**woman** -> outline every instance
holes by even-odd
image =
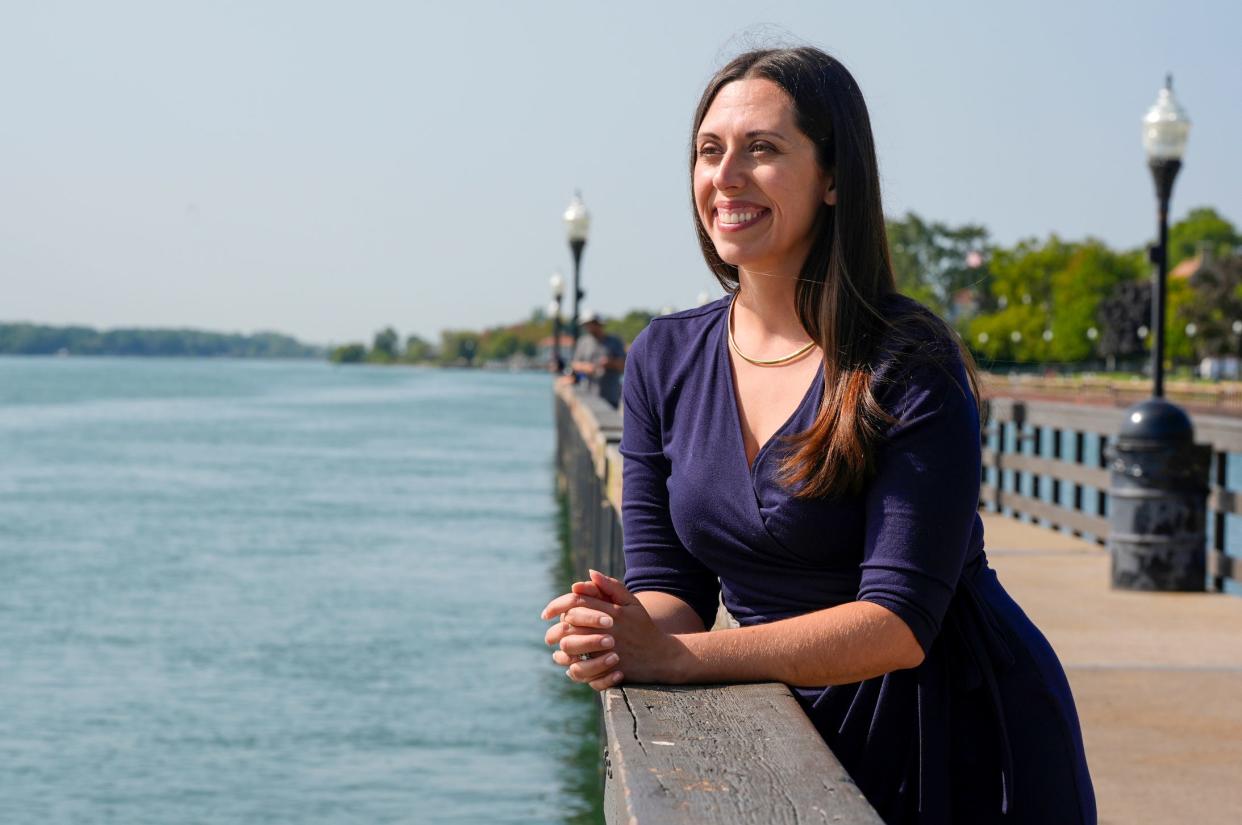
[[[778,680],[791,686],[815,726],[887,823],[1094,823],[1096,810],[1076,713],[1064,672],[1044,637],[1003,590],[986,560],[977,508],[980,468],[979,416],[973,363],[944,324],[916,303],[897,294],[890,264],[869,118],[856,82],[841,64],[814,48],[743,53],[712,78],[695,113],[691,170],[696,227],[705,258],[729,295],[711,304],[655,319],[631,347],[624,381],[623,520],[627,569],[624,584],[597,573],[545,607],[544,618],[560,617],[545,637],[571,678],[600,690],[620,682],[681,683]],[[741,628],[710,634],[719,594]]]

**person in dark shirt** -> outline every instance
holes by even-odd
[[[920,304],[897,293],[887,240],[874,142],[863,97],[851,73],[822,50],[802,48],[745,52],[710,80],[694,116],[690,162],[696,230],[706,262],[728,294],[714,303],[655,319],[631,344],[623,387],[623,494],[624,582],[596,573],[545,605],[543,619],[560,619],[544,636],[570,678],[600,691],[626,680],[657,684],[783,681],[879,815],[890,825],[1095,825],[1095,801],[1073,697],[1063,669],[1049,643],[1006,591],[988,563],[979,513],[980,423],[976,367],[954,331]],[[719,600],[740,626],[709,633]]]
[[[579,337],[571,363],[571,371],[579,380],[583,380],[614,408],[620,404],[622,377],[625,365],[625,345],[619,337],[606,334],[603,319],[593,311],[585,310],[580,321],[584,334]]]

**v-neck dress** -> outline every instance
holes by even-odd
[[[784,437],[811,426],[822,398],[822,371],[799,405],[748,466],[740,426],[727,340],[728,296],[699,308],[658,317],[636,338],[628,355],[623,388],[623,529],[627,587],[633,592],[657,590],[682,598],[711,627],[719,598],[742,626],[765,623],[858,600],[872,602],[891,610],[908,625],[926,654],[922,665],[853,684],[792,689],[815,726],[886,822],[937,825],[972,823],[1095,823],[1095,805],[1075,705],[1063,670],[1048,642],[1002,587],[986,559],[978,502],[980,479],[980,434],[977,410],[955,344],[924,333],[917,346],[903,350],[881,344],[872,384],[874,395],[893,419],[876,452],[876,474],[859,494],[806,500],[795,498],[776,478]],[[894,320],[927,310],[896,294],[886,299],[885,314]]]

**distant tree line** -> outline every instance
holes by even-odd
[[[1147,247],[1115,250],[1095,238],[1069,242],[1053,234],[1043,240],[1028,238],[1008,247],[991,243],[986,228],[975,223],[956,227],[924,220],[913,213],[887,223],[898,288],[930,306],[953,324],[983,363],[1073,364],[1094,361],[1111,363],[1142,358],[1151,345],[1151,271]],[[1188,361],[1208,355],[1242,354],[1242,236],[1233,224],[1211,208],[1197,208],[1169,228],[1169,268],[1200,255],[1194,276],[1169,279],[1166,309],[1166,351],[1172,360]]]
[[[984,366],[1003,364],[1136,364],[1150,347],[1151,269],[1147,248],[1114,250],[1096,238],[1070,242],[1054,234],[1045,239],[1027,238],[1009,247],[992,243],[987,229],[979,224],[950,225],[927,220],[912,212],[886,221],[892,261],[899,290],[932,308],[955,327]],[[1203,260],[1193,277],[1170,278],[1168,289],[1166,344],[1170,359],[1186,361],[1207,355],[1242,354],[1242,236],[1233,224],[1211,208],[1197,208],[1169,228],[1169,269],[1197,255]],[[491,362],[534,362],[545,359],[553,325],[542,309],[535,309],[525,322],[476,330],[444,330],[436,343],[412,334],[403,340],[392,326],[377,332],[371,344],[351,343],[332,349],[330,359],[339,363],[424,364],[470,366]],[[608,332],[630,343],[655,314],[648,310],[634,310],[621,317],[606,319]]]
[[[0,324],[0,354],[43,355],[59,354],[80,355],[289,358],[322,357],[322,348],[306,345],[289,336],[267,332],[250,335],[216,333],[190,329],[117,329],[102,331],[83,326],[58,327],[23,323]]]
[[[402,341],[396,329],[390,326],[376,332],[370,346],[360,342],[349,343],[334,348],[328,355],[334,363],[421,364],[447,366],[475,366],[490,362],[534,361],[543,355],[541,348],[547,346],[552,335],[552,322],[543,309],[535,309],[526,322],[486,328],[480,331],[462,330],[446,330],[441,332],[439,342],[433,343],[417,335],[410,335]],[[620,336],[628,345],[649,322],[654,313],[646,310],[634,310],[619,318],[607,320],[607,332]],[[563,334],[569,335],[568,324],[562,326]],[[562,351],[563,357],[568,358],[570,353]]]

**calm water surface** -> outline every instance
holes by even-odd
[[[549,662],[537,610],[564,584],[560,511],[554,494],[550,381],[546,376],[243,361],[0,358],[0,823],[548,823],[597,821],[598,760],[594,702]]]

